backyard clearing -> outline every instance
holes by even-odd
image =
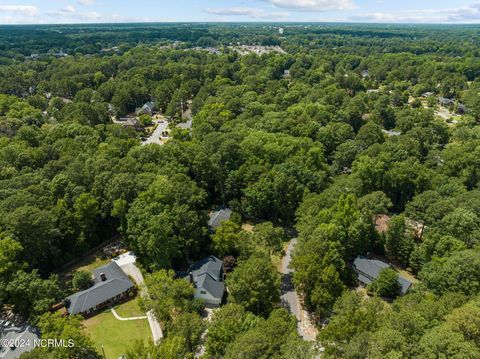
[[[131,347],[136,340],[141,340],[145,341],[151,338],[151,331],[147,319],[131,320],[123,321],[116,319],[110,309],[106,310],[95,316],[84,321],[85,328],[85,332],[91,337],[98,352],[102,354],[102,345],[105,352],[106,359],[116,359],[125,353],[127,348]],[[114,307],[114,309],[121,315],[127,317],[145,315],[141,310],[138,304],[138,299],[134,299]]]

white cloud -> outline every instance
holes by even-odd
[[[362,14],[349,17],[348,20],[352,21],[365,22],[394,23],[475,23],[480,22],[480,3],[456,8],[428,9],[401,11],[394,13],[382,13],[382,12]]]
[[[456,22],[468,22],[473,21],[475,22],[480,20],[480,3],[478,3],[465,7],[459,8],[449,13],[448,18],[448,20]]]
[[[67,13],[74,13],[76,10],[74,6],[70,5],[69,5],[63,9],[61,10]]]
[[[213,15],[226,16],[244,16],[256,19],[273,19],[284,18],[289,16],[289,12],[267,12],[266,10],[262,9],[243,7],[233,7],[235,8],[219,9],[206,9],[205,11],[209,14]]]
[[[70,16],[74,15],[76,11],[75,7],[69,5],[65,7],[59,10],[58,10],[47,12],[47,15],[53,16],[57,17]]]
[[[38,14],[39,13],[39,9],[35,6],[27,5],[0,5],[0,13],[8,13],[26,16],[34,16]]]
[[[75,21],[97,21],[105,18],[97,12],[93,11],[89,12],[77,12],[76,8],[71,5],[66,6],[66,7],[56,11],[47,12],[46,15],[55,18],[62,20],[60,21],[71,19]]]
[[[93,5],[94,1],[95,0],[77,0],[77,4],[78,3],[82,5],[88,6]]]
[[[263,0],[272,4],[277,7],[299,11],[318,12],[334,11],[345,10],[351,10],[357,8],[353,0]]]

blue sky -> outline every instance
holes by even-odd
[[[164,22],[177,21],[327,21],[373,22],[396,23],[480,23],[480,0],[276,0],[75,0],[0,0],[0,24],[41,23],[145,22],[152,21]]]

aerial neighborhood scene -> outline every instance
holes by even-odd
[[[3,0],[0,4],[0,359],[476,359],[480,358],[480,2],[473,0],[380,1],[376,0],[204,0],[155,1],[73,0]]]

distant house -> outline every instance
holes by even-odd
[[[178,123],[176,126],[178,128],[182,129],[191,130],[192,128],[192,120],[190,119],[185,122]]]
[[[76,293],[66,298],[65,304],[68,314],[72,315],[79,314],[86,316],[91,315],[99,310],[128,298],[129,294],[135,292],[135,286],[126,274],[125,274],[115,261],[94,270],[94,276],[95,284],[91,287],[85,290]]]
[[[210,256],[195,263],[190,267],[189,278],[190,282],[194,285],[195,289],[194,299],[202,299],[207,307],[216,307],[221,304],[225,291],[223,263],[221,260],[214,256]]]
[[[357,257],[353,264],[353,268],[356,274],[361,285],[365,286],[371,284],[374,280],[378,278],[382,270],[390,267],[390,265],[382,261],[373,259],[369,259],[364,257]],[[401,287],[400,291],[402,295],[406,294],[410,288],[413,283],[408,280],[399,274],[398,280]]]
[[[449,99],[444,97],[439,97],[438,101],[440,105],[441,105],[445,107],[452,106],[454,105],[454,101],[453,99]]]
[[[118,119],[119,123],[120,121],[122,125],[126,127],[130,127],[135,129],[138,130],[142,129],[142,125],[140,123],[137,119],[133,117],[128,116],[126,117],[122,117]]]
[[[210,218],[208,222],[208,226],[209,226],[211,230],[216,230],[221,224],[221,223],[229,220],[232,214],[232,210],[226,207],[222,207],[222,208],[216,211],[210,213]]]
[[[152,116],[154,114],[155,104],[154,102],[150,101],[148,102],[147,102],[141,107],[136,109],[135,113],[138,116],[145,114]]]

